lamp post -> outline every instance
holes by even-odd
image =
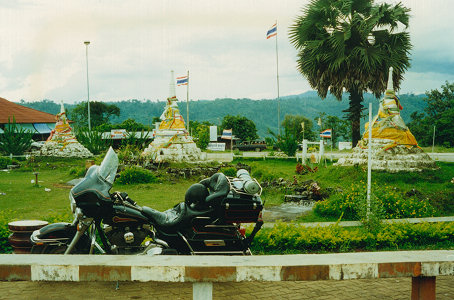
[[[86,62],[87,80],[87,96],[88,114],[88,125],[89,131],[91,131],[91,127],[90,110],[90,104],[89,89],[89,85],[88,68],[88,46],[90,43],[90,41],[85,41],[84,43],[86,46]]]

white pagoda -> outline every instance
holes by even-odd
[[[406,171],[421,171],[425,169],[433,169],[437,168],[435,162],[419,147],[415,138],[401,117],[400,112],[403,109],[398,98],[395,94],[392,81],[392,68],[390,68],[386,92],[384,98],[380,100],[379,111],[372,121],[372,125],[366,124],[363,136],[351,153],[345,157],[339,159],[336,165],[346,166],[361,165],[367,165],[368,157],[368,150],[370,143],[369,138],[369,127],[372,128],[372,169],[391,172]]]
[[[84,158],[94,156],[89,150],[79,143],[74,135],[66,117],[64,106],[62,101],[61,105],[61,109],[60,113],[56,115],[56,124],[49,137],[40,150],[40,154],[44,156],[71,157],[80,157]]]
[[[171,77],[169,89],[169,97],[163,113],[160,117],[161,121],[156,129],[154,141],[143,151],[142,155],[154,162],[160,162],[169,161],[180,162],[184,161],[189,162],[196,162],[202,160],[202,152],[196,145],[186,128],[184,120],[178,108],[173,71],[171,71]]]

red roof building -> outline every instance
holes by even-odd
[[[0,98],[0,134],[3,133],[4,126],[10,121],[11,123],[14,119],[18,127],[32,132],[36,135],[38,135],[33,138],[38,138],[45,139],[49,135],[51,130],[55,127],[56,120],[55,115],[40,111],[17,104],[9,101],[3,98]]]
[[[55,115],[40,111],[17,104],[9,101],[3,98],[0,98],[0,124],[7,124],[9,118],[12,122],[14,116],[16,123],[24,123],[56,123]]]

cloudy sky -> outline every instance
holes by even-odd
[[[275,39],[265,40],[266,31],[278,20],[278,36],[280,91],[281,96],[301,93],[310,90],[309,84],[296,70],[296,50],[290,45],[287,35],[289,27],[308,0],[235,0],[225,1],[203,0],[160,0],[146,1],[92,0],[64,1],[58,0],[22,1],[0,0],[0,97],[13,101],[34,101],[46,99],[71,103],[87,99],[86,47],[84,41],[90,41],[88,48],[88,68],[91,100],[110,101],[129,99],[140,99],[163,100],[167,97],[171,69],[177,77],[190,72],[190,99],[211,99],[227,97],[260,99],[277,97]],[[403,4],[411,9],[410,33],[414,47],[412,51],[412,68],[406,72],[401,92],[423,93],[427,90],[438,88],[447,80],[454,81],[454,30],[450,20],[454,7],[454,0],[402,0]],[[186,87],[177,87],[177,96],[181,99],[186,97]]]

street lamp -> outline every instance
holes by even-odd
[[[88,68],[88,46],[90,43],[90,41],[85,41],[84,43],[86,46],[86,61],[87,79],[87,96],[88,102],[87,100],[88,106],[88,125],[89,131],[91,131],[91,127],[90,112],[90,104],[89,89],[89,85]]]

